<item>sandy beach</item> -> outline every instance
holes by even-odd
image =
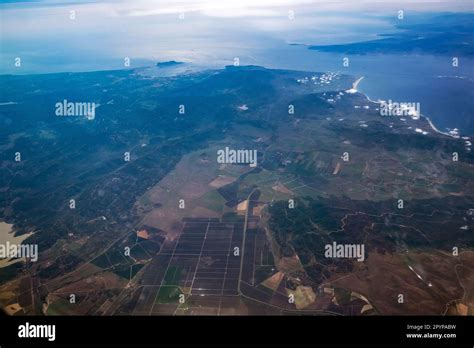
[[[0,222],[0,244],[5,244],[8,242],[12,244],[20,244],[27,238],[33,233],[30,233],[19,236],[15,236],[12,232],[13,225],[4,222]],[[2,268],[17,262],[21,261],[23,259],[17,259],[10,261],[7,259],[0,259],[0,268]]]

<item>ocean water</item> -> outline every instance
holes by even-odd
[[[131,68],[154,65],[159,61],[175,60],[185,62],[190,72],[203,69],[214,69],[233,64],[235,56],[239,58],[241,65],[258,65],[270,68],[289,69],[321,72],[334,71],[352,75],[356,78],[364,77],[358,89],[374,100],[381,99],[402,102],[420,102],[422,114],[429,117],[439,129],[458,128],[462,134],[474,134],[474,60],[461,57],[457,69],[451,65],[452,57],[424,55],[367,55],[349,56],[349,68],[342,65],[344,54],[319,52],[302,45],[290,45],[291,41],[312,44],[339,44],[374,39],[377,34],[398,32],[388,15],[369,16],[359,13],[334,12],[326,13],[313,9],[315,7],[296,9],[296,20],[289,21],[286,8],[275,8],[269,17],[265,11],[256,15],[235,15],[235,9],[186,13],[185,20],[180,20],[174,12],[155,16],[136,16],[137,9],[104,3],[49,5],[39,4],[7,4],[0,8],[2,15],[2,45],[0,51],[0,73],[21,74],[124,69],[124,57],[131,58]],[[13,64],[15,57],[22,57],[22,68],[16,68]],[[71,8],[78,12],[75,21],[68,18]]]
[[[351,75],[356,78],[365,77],[358,85],[358,90],[373,100],[391,100],[395,102],[409,102],[420,103],[421,113],[430,118],[438,129],[445,130],[457,128],[462,135],[474,135],[474,59],[460,58],[458,66],[453,68],[452,57],[445,56],[400,54],[382,55],[359,55],[349,56],[349,67],[343,67],[344,54],[321,52],[311,50],[304,46],[282,45],[283,46],[261,49],[255,49],[239,52],[240,65],[258,65],[270,68],[323,72],[332,71]],[[211,64],[200,63],[202,67],[213,68],[218,68],[233,62],[224,57]]]

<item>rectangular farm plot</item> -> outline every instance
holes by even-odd
[[[183,223],[183,231],[177,243],[161,286],[167,286],[171,285],[180,287],[184,294],[191,295],[236,295],[240,266],[240,250],[242,242],[242,233],[243,227],[241,223],[224,223],[217,221],[202,221],[202,219],[186,219]],[[234,253],[234,248],[239,248],[238,252]]]

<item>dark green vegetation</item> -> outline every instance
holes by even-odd
[[[407,250],[425,252],[440,251],[449,253],[453,246],[463,249],[473,248],[473,171],[474,155],[465,149],[465,141],[435,133],[424,119],[381,117],[376,105],[360,94],[347,92],[354,79],[336,73],[328,85],[317,83],[322,74],[267,69],[250,66],[203,72],[177,77],[150,78],[140,70],[28,76],[1,76],[2,101],[14,103],[0,106],[0,143],[2,164],[0,168],[0,219],[12,223],[17,234],[34,232],[25,242],[39,244],[40,260],[33,264],[18,263],[0,269],[0,285],[15,295],[4,303],[16,303],[17,292],[24,295],[19,303],[29,313],[40,313],[42,304],[52,301],[51,313],[63,313],[63,295],[72,288],[92,293],[80,299],[82,313],[106,314],[121,313],[160,313],[184,293],[198,303],[201,279],[193,283],[195,269],[204,269],[202,278],[214,287],[211,296],[218,296],[226,287],[209,278],[206,267],[228,267],[227,254],[240,239],[220,240],[235,235],[243,239],[243,225],[246,220],[246,245],[242,273],[240,261],[233,260],[230,288],[234,297],[242,275],[241,290],[265,303],[266,299],[288,311],[287,291],[310,285],[313,291],[333,276],[354,272],[354,260],[329,260],[324,257],[325,243],[364,243],[367,262],[381,255],[403,255]],[[257,168],[240,165],[232,167],[216,164],[216,149],[226,148],[258,150]],[[183,238],[186,251],[181,261],[170,265],[174,243],[181,234],[183,217],[215,221],[215,230],[206,227]],[[55,104],[62,101],[99,103],[93,121],[82,117],[56,117]],[[280,271],[282,278],[260,298],[253,286]],[[364,288],[340,284],[344,304],[352,290],[366,293]],[[184,194],[188,199],[184,216],[176,213],[178,200]],[[312,310],[327,310],[327,300],[313,303]],[[442,306],[459,294],[448,294],[434,304]],[[237,211],[236,206],[248,198],[251,202],[245,211]],[[397,209],[397,199],[404,199],[404,209]],[[452,162],[452,152],[458,152],[460,161]],[[384,299],[387,294],[371,294],[376,300]],[[289,199],[295,199],[295,209],[288,209]],[[16,152],[21,152],[21,162],[14,162]],[[395,270],[411,271],[403,264]],[[130,152],[130,161],[124,161],[125,152]],[[70,199],[75,199],[75,209],[70,208]],[[442,284],[460,289],[459,284]],[[240,226],[219,226],[232,222]],[[416,127],[428,133],[415,133]],[[201,259],[201,251],[210,254]],[[366,279],[376,279],[369,272]],[[188,310],[188,303],[178,310]]]
[[[127,237],[111,246],[108,250],[93,260],[92,263],[97,266],[106,270],[110,270],[114,273],[128,280],[132,279],[139,270],[143,267],[145,262],[149,261],[155,255],[159,252],[163,240],[164,239],[156,235],[153,239],[147,240],[137,237],[131,232]]]
[[[0,76],[0,85],[9,87],[2,89],[2,100],[14,102],[0,107],[1,182],[0,205],[0,219],[14,223],[16,234],[35,232],[25,243],[37,243],[41,251],[57,247],[58,240],[75,241],[85,236],[94,238],[88,243],[81,244],[64,268],[56,252],[52,253],[51,263],[61,265],[61,271],[50,265],[40,274],[47,277],[72,269],[81,263],[95,258],[111,241],[137,227],[139,216],[133,208],[137,198],[163,178],[176,164],[184,154],[205,147],[212,141],[224,139],[227,131],[232,131],[237,123],[263,129],[271,128],[277,118],[285,117],[285,98],[279,98],[278,86],[288,85],[290,91],[298,92],[302,89],[296,82],[304,73],[280,72],[254,67],[236,68],[230,67],[224,71],[199,73],[182,78],[146,78],[132,71],[123,71],[22,76]],[[55,104],[64,100],[71,102],[95,102],[98,106],[94,120],[76,116],[62,117],[55,116]],[[0,272],[0,279],[9,279],[15,273],[4,267]],[[235,146],[246,146],[247,137],[242,133]],[[253,112],[241,112],[236,108],[245,102]],[[281,108],[270,114],[273,104],[278,98]],[[131,161],[124,161],[124,152],[130,152]],[[21,162],[14,162],[16,152],[21,153]],[[179,114],[179,105],[185,105],[185,114]],[[70,199],[76,200],[75,209],[70,209]]]
[[[178,287],[174,286],[162,286],[159,291],[156,299],[156,303],[177,303],[179,299],[179,297],[182,293],[180,289]]]
[[[353,265],[352,260],[326,258],[324,254],[325,245],[334,243],[341,244],[365,244],[366,259],[372,253],[392,253],[410,250],[442,250],[450,253],[452,247],[467,248],[474,248],[474,237],[471,232],[474,227],[474,222],[466,207],[474,205],[474,197],[448,197],[440,199],[412,200],[404,205],[404,209],[398,209],[396,200],[377,202],[366,200],[355,201],[345,197],[316,198],[303,198],[298,200],[294,209],[289,209],[286,202],[278,202],[272,205],[269,210],[271,217],[269,224],[279,245],[281,245],[284,256],[298,255],[308,275],[318,284],[329,278],[332,272],[351,272]]]
[[[204,147],[212,141],[225,138],[225,130],[232,130],[237,120],[239,124],[249,124],[260,129],[272,128],[276,119],[286,117],[285,99],[279,99],[280,108],[269,114],[271,104],[275,104],[276,85],[287,85],[296,92],[300,89],[295,79],[304,73],[277,72],[256,67],[236,68],[231,67],[222,72],[201,73],[182,78],[147,79],[130,71],[124,71],[22,76],[0,76],[0,84],[9,88],[2,90],[2,100],[13,101],[18,104],[4,105],[0,110],[1,168],[0,218],[14,223],[17,234],[36,231],[26,242],[37,243],[42,251],[54,245],[58,239],[65,238],[72,232],[76,237],[83,235],[101,235],[100,239],[114,238],[128,231],[138,223],[137,215],[133,208],[136,199],[168,173],[185,153]],[[92,102],[99,104],[94,121],[82,117],[59,117],[55,115],[55,104],[64,100],[75,102]],[[244,102],[252,109],[251,113],[239,112],[236,107]],[[124,152],[130,152],[131,159],[128,163],[124,161]],[[70,199],[76,200],[76,209],[69,209]],[[14,161],[16,151],[21,153],[21,162]],[[247,137],[243,133],[239,143],[245,146]],[[179,114],[179,105],[185,105],[185,114]],[[87,255],[94,255],[95,250],[81,250]]]

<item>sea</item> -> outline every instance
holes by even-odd
[[[365,76],[357,88],[373,100],[387,100],[420,103],[421,113],[430,118],[436,127],[443,131],[457,129],[461,135],[474,135],[474,59],[460,57],[458,66],[454,67],[450,56],[399,54],[349,55],[349,66],[343,66],[344,54],[321,52],[309,49],[304,45],[339,44],[375,39],[378,34],[396,33],[398,29],[394,26],[393,21],[381,16],[311,13],[307,15],[297,12],[294,20],[290,21],[283,15],[277,20],[263,12],[261,16],[228,17],[220,12],[204,15],[197,12],[187,13],[181,21],[175,14],[138,17],[134,15],[122,16],[122,12],[113,13],[106,5],[91,4],[86,17],[78,9],[77,18],[70,20],[68,14],[73,5],[55,6],[23,5],[20,9],[16,4],[5,6],[0,70],[0,74],[26,74],[107,70],[155,66],[157,62],[174,60],[186,63],[176,68],[176,75],[207,69],[219,69],[233,64],[237,57],[241,65],[257,65],[269,68],[322,72],[336,72],[352,75],[355,79]],[[13,63],[16,57],[22,57],[22,68],[15,67]],[[29,23],[25,28],[16,26],[18,22]],[[130,58],[130,66],[124,66],[124,58]],[[163,69],[157,73],[169,74],[169,70]]]

